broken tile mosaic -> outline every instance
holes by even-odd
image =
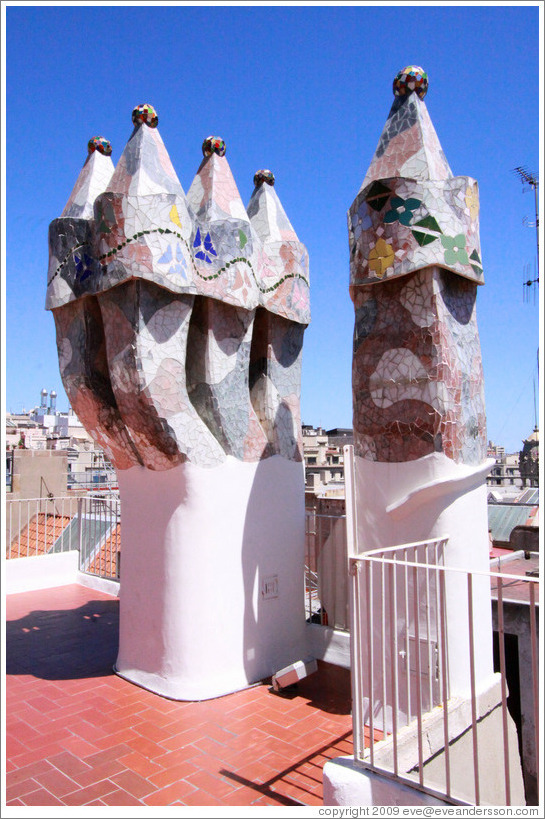
[[[146,103],[133,109],[134,130],[114,170],[110,157],[94,143],[61,217],[49,225],[50,254],[46,306],[55,317],[61,374],[73,409],[119,470],[140,464],[151,470],[166,470],[187,460],[208,468],[230,457],[253,462],[277,454],[292,460],[301,461],[300,379],[303,332],[310,319],[307,251],[296,235],[272,186],[275,177],[268,169],[245,209],[225,156],[225,142],[219,137],[208,137],[203,144],[204,157],[186,197],[158,131],[156,110]]]
[[[428,85],[427,74],[414,65],[400,72],[394,81],[395,100],[361,188],[348,213],[350,256],[350,290],[355,309],[353,360],[353,412],[356,453],[365,458],[385,462],[405,462],[439,451],[458,463],[479,464],[486,458],[486,426],[482,364],[475,309],[477,286],[483,282],[478,219],[479,209],[477,183],[468,177],[453,177],[423,100]]]

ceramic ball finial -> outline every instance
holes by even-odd
[[[419,98],[423,100],[426,95],[428,88],[428,75],[420,66],[410,65],[400,71],[396,76],[393,82],[393,90],[394,96],[401,97],[407,96],[415,92]]]
[[[149,104],[141,104],[134,108],[132,115],[132,120],[135,125],[144,124],[153,128],[157,127],[158,123],[158,116],[153,106]]]

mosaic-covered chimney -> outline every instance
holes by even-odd
[[[244,208],[220,137],[208,137],[203,144],[203,159],[186,197],[157,128],[158,116],[147,103],[133,110],[134,130],[114,170],[109,142],[100,136],[89,141],[89,154],[61,217],[50,224],[50,257],[46,306],[55,318],[61,376],[73,410],[116,467],[122,508],[122,548],[120,649],[116,665],[118,673],[157,692],[178,699],[200,699],[227,693],[268,675],[300,657],[303,650],[304,480],[299,400],[303,332],[310,319],[308,257],[281,205],[270,170],[257,171],[248,208]]]
[[[449,542],[440,558],[446,565],[487,571],[489,551],[485,479],[492,462],[486,460],[486,425],[482,363],[476,316],[477,289],[484,283],[479,237],[479,203],[477,182],[468,176],[453,176],[424,102],[428,86],[427,73],[419,66],[409,66],[398,73],[393,84],[394,100],[372,161],[348,214],[350,261],[350,294],[356,311],[353,350],[353,407],[357,527],[357,549],[363,551],[448,536]],[[490,590],[484,586],[477,596],[477,620],[483,628],[478,660],[478,677],[481,682],[492,675]],[[449,629],[452,691],[465,685],[467,666],[467,624]],[[456,609],[457,590],[452,582],[447,590],[452,611]],[[400,643],[410,637],[400,634]]]

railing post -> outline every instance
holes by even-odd
[[[502,718],[503,738],[505,787],[506,805],[511,806],[510,772],[509,755],[507,697],[506,672],[505,645],[504,614],[503,607],[503,585],[501,577],[499,577],[497,587],[497,609],[498,631],[498,640],[500,667],[501,683],[502,709]]]
[[[540,747],[539,736],[539,703],[538,650],[536,618],[535,584],[531,582],[529,587],[530,595],[530,608],[529,606],[530,622],[531,655],[533,686],[534,730],[536,761],[536,771],[540,771],[539,764],[539,751]]]
[[[354,448],[353,445],[343,446],[343,453],[345,472],[345,496],[346,518],[346,533],[347,555],[350,556],[358,553],[357,536],[357,519],[355,477]]]
[[[475,791],[475,804],[480,806],[480,790],[479,767],[478,745],[477,722],[476,676],[475,675],[475,652],[473,622],[473,574],[468,571],[467,576],[468,614],[469,638],[469,654],[470,676],[471,702],[473,749],[474,777]]]
[[[360,576],[361,565],[357,562],[349,560],[350,596],[350,629],[351,637],[350,644],[352,672],[351,676],[352,698],[352,715],[354,739],[353,741],[354,757],[357,761],[363,759],[365,748],[365,742],[362,709],[361,638],[361,616],[360,605],[361,601]]]
[[[83,571],[83,559],[82,555],[83,539],[83,527],[82,523],[83,513],[83,498],[79,497],[77,506],[78,526],[78,541],[79,563],[79,569]]]

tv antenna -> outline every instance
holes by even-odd
[[[535,200],[535,220],[530,220],[526,215],[523,219],[523,225],[536,228],[536,234],[537,260],[533,279],[530,275],[528,266],[525,267],[523,283],[523,300],[527,302],[528,288],[534,285],[539,285],[539,227],[538,204],[538,190],[539,184],[538,175],[530,171],[525,166],[519,166],[513,169],[513,172],[517,174],[521,181],[523,186],[523,193],[533,188]],[[534,291],[534,304],[535,302],[535,289]]]

